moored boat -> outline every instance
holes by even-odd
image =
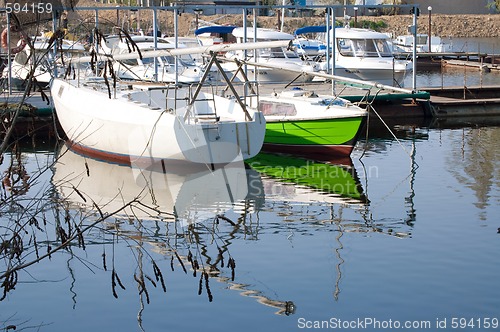
[[[390,38],[388,35],[382,33],[367,29],[345,27],[343,28],[336,28],[329,31],[331,41],[335,40],[335,52],[329,62],[322,62],[322,70],[327,71],[335,67],[335,75],[356,79],[380,83],[386,85],[403,87],[404,79],[412,70],[412,62],[407,60],[400,60],[395,58],[392,50],[389,44]]]
[[[414,45],[417,53],[427,52],[440,53],[453,52],[453,47],[451,43],[445,43],[441,37],[437,36],[432,36],[429,43],[429,34],[416,34],[416,43],[414,43],[414,35],[405,35],[397,36],[392,42],[394,52],[401,52],[408,53],[413,52]]]
[[[128,164],[148,164],[166,161],[174,161],[210,164],[228,163],[239,159],[244,160],[257,154],[261,149],[265,132],[265,120],[262,113],[250,108],[244,108],[236,101],[200,91],[196,98],[192,100],[189,88],[171,88],[164,86],[137,88],[118,86],[113,90],[100,79],[84,83],[59,79],[54,79],[51,90],[58,119],[67,137],[71,141],[73,149],[97,158]]]
[[[301,156],[316,160],[342,162],[350,155],[356,143],[368,112],[346,100],[337,96],[318,95],[314,92],[296,88],[268,95],[260,95],[258,99],[258,107],[266,119],[266,132],[263,150],[268,151],[284,153]]]
[[[203,76],[204,71],[202,67],[196,64],[190,54],[186,54],[177,57],[166,55],[160,56],[153,58],[144,58],[138,57],[115,62],[113,66],[116,76],[122,79],[151,81],[173,83],[171,82],[185,83],[190,84],[199,82]],[[151,36],[137,35],[130,36],[130,40],[115,34],[114,36],[108,36],[103,44],[107,51],[114,55],[119,54],[126,54],[130,53],[131,43],[135,43],[140,52],[144,52],[152,50],[170,50],[176,48],[175,44],[163,38],[155,38]],[[177,47],[181,48],[187,47],[182,44],[178,44]],[[137,52],[137,50],[132,51]]]
[[[314,201],[338,203],[366,204],[368,200],[362,187],[355,169],[351,163],[344,164],[324,163],[282,154],[273,154],[264,152],[246,161],[250,167],[263,175],[262,180],[267,201],[278,198],[285,201],[300,202],[308,204]]]
[[[303,72],[300,82],[311,82],[315,76],[308,74],[313,74],[319,70],[319,66],[314,62],[310,62],[304,61],[300,58],[295,49],[285,46],[279,47],[269,47],[256,49],[255,53],[242,51],[228,52],[225,56],[229,59],[243,60],[257,63],[257,66],[248,65],[248,78],[256,80],[260,82],[273,83],[285,83],[290,82],[296,79],[298,74],[287,69]],[[238,28],[233,29],[231,33],[236,39],[238,44],[242,44],[254,40],[258,42],[277,41],[290,41],[291,44],[295,36],[290,34],[270,29],[258,28]],[[234,73],[238,70],[238,66],[233,63],[228,63],[225,69]],[[267,65],[270,65],[276,68],[264,67]],[[244,80],[240,76],[238,78]]]

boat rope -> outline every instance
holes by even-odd
[[[368,95],[369,97],[370,92],[367,93],[367,109],[368,113],[367,120],[369,117],[370,111],[374,111],[373,112],[379,119],[392,136],[397,142],[407,155],[412,159],[411,153],[408,152],[402,144],[400,140],[399,140],[391,129],[376,110],[373,106],[373,104],[376,99],[377,95],[384,89],[378,89],[378,90],[372,100],[370,101]],[[360,157],[360,159],[363,157],[366,151],[366,146],[365,144],[365,149]],[[367,125],[367,137],[368,139],[368,123]]]

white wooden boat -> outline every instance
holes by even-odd
[[[412,70],[412,62],[407,60],[400,60],[395,58],[392,49],[389,44],[390,38],[388,35],[367,29],[343,27],[329,30],[330,40],[334,40],[333,36],[335,33],[335,52],[329,63],[323,61],[322,66],[323,70],[331,69],[335,64],[335,75],[361,80],[377,82],[386,85],[403,87],[404,79]]]
[[[161,161],[177,161],[210,164],[228,163],[239,159],[244,160],[257,154],[261,149],[265,132],[265,120],[262,113],[250,108],[245,108],[237,101],[202,92],[195,92],[196,97],[192,97],[193,92],[186,88],[170,88],[166,86],[127,89],[127,87],[118,86],[110,91],[102,79],[92,82],[67,81],[55,78],[51,86],[51,91],[58,119],[67,137],[73,143],[73,149],[97,158],[124,163],[153,163]]]
[[[155,58],[135,58],[123,60],[115,62],[113,66],[116,76],[122,79],[151,81],[173,83],[171,82],[185,83],[189,84],[199,82],[203,75],[203,68],[195,63],[190,54],[186,54],[176,57],[167,55],[159,56]],[[137,46],[141,52],[152,50],[165,50],[176,49],[175,44],[163,38],[156,38],[156,42],[153,36],[135,35],[131,35],[131,39]],[[131,42],[114,34],[113,36],[107,36],[104,45],[105,51],[113,55],[120,54],[127,54],[131,52]],[[187,46],[179,43],[176,48],[182,48]]]
[[[272,47],[256,49],[254,52],[250,52],[242,50],[226,53],[227,59],[249,60],[258,64],[275,66],[294,69],[303,72],[300,82],[310,82],[315,77],[307,74],[317,72],[319,68],[316,63],[305,62],[300,58],[295,49],[285,46],[280,47]],[[290,42],[294,39],[293,35],[277,31],[271,29],[257,28],[255,33],[254,28],[247,28],[246,33],[244,28],[233,28],[232,34],[240,45],[246,41],[255,41],[259,42],[284,40]],[[292,81],[297,78],[297,73],[291,71],[274,69],[269,67],[247,66],[247,76],[251,79],[255,79],[260,82],[279,83],[286,83]],[[226,70],[231,69],[234,73],[238,67],[233,63],[226,64],[233,67],[225,67]]]

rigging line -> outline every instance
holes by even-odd
[[[364,146],[363,151],[359,158],[360,162],[367,150],[368,146],[369,131],[370,119],[370,109],[371,107],[369,103],[368,103],[366,108],[367,112],[366,132],[365,138],[365,142]],[[365,95],[358,104],[359,105],[365,98],[365,96],[367,101],[368,101],[371,91],[372,90],[368,89]]]
[[[380,120],[393,137],[398,143],[402,149],[403,149],[410,159],[412,159],[412,157],[411,155],[405,148],[402,144],[400,140],[398,139],[394,133],[387,124],[382,118],[372,105],[375,100],[377,95],[383,90],[381,89],[379,89],[375,95],[371,102],[369,102],[369,105],[371,109]]]

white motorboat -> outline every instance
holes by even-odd
[[[33,69],[33,76],[41,85],[47,85],[53,77],[63,77],[66,71],[66,66],[73,57],[81,55],[86,52],[83,44],[79,42],[60,38],[54,40],[54,43],[50,44],[51,40],[48,36],[43,35],[33,38],[33,48],[26,46],[19,50],[15,55],[11,63],[10,74],[16,85],[22,84],[29,76]],[[7,78],[9,74],[9,69],[7,65],[4,69],[2,76]]]
[[[429,38],[428,34],[417,34],[416,39],[416,52],[419,53],[431,52],[434,53],[440,53],[453,52],[453,47],[451,43],[445,43],[441,37],[437,36],[431,36],[430,43],[430,51],[429,48]],[[392,41],[393,47],[394,52],[401,52],[408,53],[413,52],[414,44],[414,35],[401,35],[403,36],[398,36]]]
[[[404,79],[412,70],[412,62],[407,60],[400,60],[395,58],[392,50],[389,44],[391,38],[387,35],[382,33],[367,29],[343,27],[329,30],[330,40],[335,40],[335,52],[328,63],[323,61],[322,68],[325,71],[335,69],[335,75],[367,81],[377,82],[386,85],[403,87]]]
[[[286,46],[278,47],[256,49],[252,52],[241,50],[233,52],[227,52],[225,56],[229,59],[244,60],[251,62],[255,62],[258,66],[247,66],[247,76],[260,82],[279,83],[286,83],[295,80],[298,76],[297,72],[286,70],[290,69],[304,73],[299,81],[302,82],[311,82],[315,76],[306,74],[318,72],[318,66],[315,62],[310,63],[302,60],[294,49]],[[259,28],[256,29],[252,28],[234,28],[231,34],[236,38],[238,45],[250,41],[263,42],[270,41],[292,41],[295,37],[290,34],[269,29]],[[226,69],[230,68],[233,73],[237,70],[237,65],[233,63],[228,63]],[[266,67],[267,64],[277,68]],[[263,65],[261,68],[258,65]]]
[[[170,83],[174,82],[190,84],[199,82],[203,75],[203,68],[195,63],[190,54],[186,54],[177,57],[166,55],[160,56],[153,58],[133,58],[115,62],[113,68],[117,77],[122,79],[152,81]],[[122,54],[127,54],[131,52],[137,52],[132,46],[130,41],[136,44],[140,52],[152,50],[171,50],[176,48],[175,44],[163,38],[155,38],[151,36],[137,35],[130,36],[131,41],[122,36],[114,35],[106,37],[104,44],[103,42],[104,51],[113,55]],[[177,48],[182,48],[187,46],[178,43]]]

